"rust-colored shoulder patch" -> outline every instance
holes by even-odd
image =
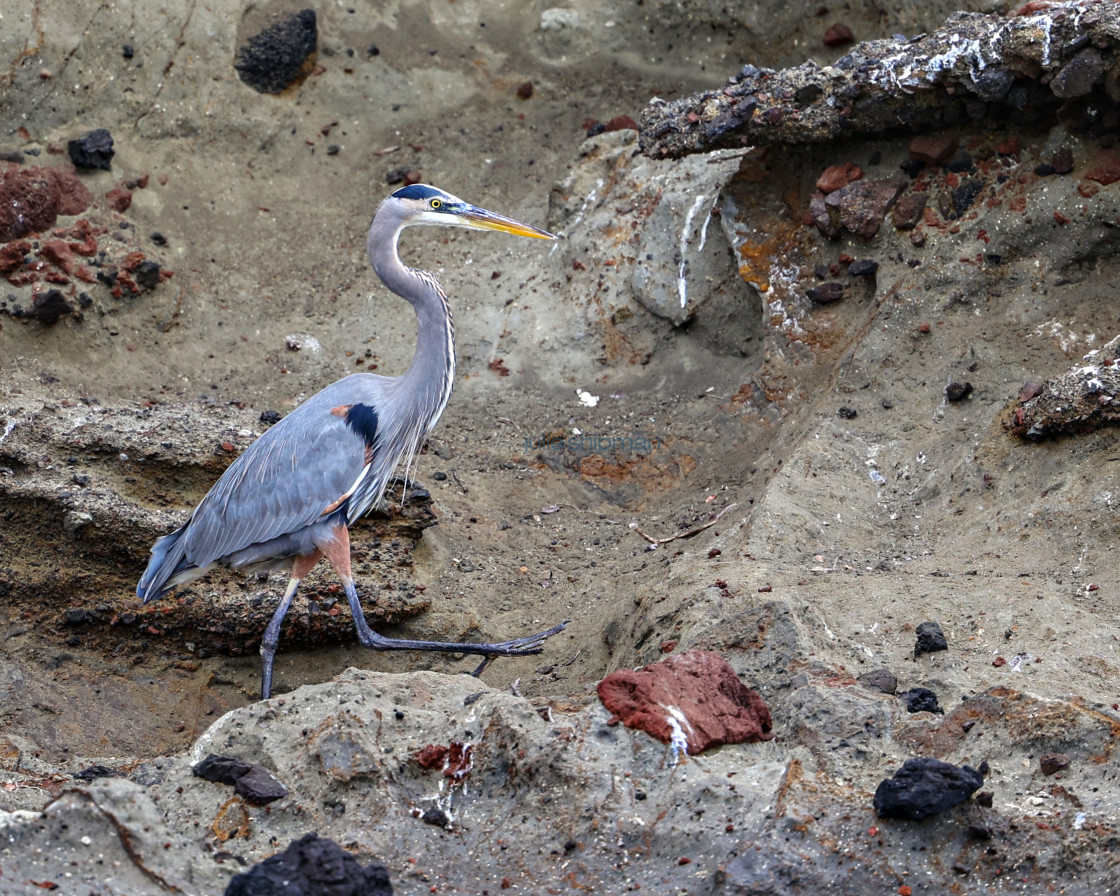
[[[351,405],[340,405],[331,409],[330,413],[335,416],[345,418],[348,414],[353,406]]]

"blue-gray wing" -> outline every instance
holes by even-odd
[[[183,536],[185,561],[200,568],[250,546],[295,533],[317,521],[353,488],[373,457],[377,417],[368,387],[375,377],[355,375],[335,383],[308,400],[265,433],[235,460],[195,510]],[[356,406],[373,413],[359,420],[349,412]]]

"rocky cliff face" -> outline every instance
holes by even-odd
[[[68,5],[26,2],[3,14],[0,351],[6,393],[0,403],[0,867],[7,892],[222,893],[233,876],[313,830],[386,867],[396,893],[584,888],[605,893],[962,893],[1115,891],[1117,687],[1115,421],[1117,163],[1113,6],[1087,3],[949,19],[950,7],[820,14],[767,6],[736,13],[698,3],[507,9],[484,3],[317,8],[310,18],[300,5],[100,8],[81,19]],[[411,488],[355,532],[355,568],[370,622],[389,634],[447,640],[513,637],[570,618],[542,656],[498,662],[477,682],[458,657],[371,655],[355,646],[346,605],[330,575],[316,573],[285,629],[274,700],[257,702],[257,643],[281,585],[216,575],[142,610],[132,594],[153,538],[176,526],[240,449],[312,391],[353,370],[401,373],[415,344],[412,311],[381,288],[362,257],[363,230],[389,183],[416,177],[563,235],[554,248],[462,233],[408,234],[407,263],[438,272],[458,318],[460,378]],[[689,754],[615,721],[594,692],[606,674],[694,649],[715,650],[768,705],[774,739]],[[962,768],[963,800],[922,820],[878,817],[876,789],[917,756]],[[211,753],[247,762],[287,793],[271,800],[191,773]],[[832,89],[864,127],[813,131]],[[904,82],[917,91],[903,128],[877,118]],[[871,77],[919,54],[928,84]]]

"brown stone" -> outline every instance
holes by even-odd
[[[829,304],[838,301],[843,298],[845,290],[843,284],[838,281],[830,281],[807,290],[806,295],[811,301],[817,304]]]
[[[921,221],[928,199],[928,191],[916,191],[907,193],[899,198],[892,211],[892,221],[895,227],[900,230],[912,230]]]
[[[955,153],[959,144],[957,137],[952,135],[930,135],[916,136],[911,142],[909,148],[910,157],[916,161],[934,165],[940,165]]]
[[[664,743],[670,743],[675,733],[674,721],[687,740],[687,753],[695,755],[711,747],[725,744],[768,740],[773,737],[770,713],[760,695],[743,685],[729,664],[716,652],[693,649],[637,670],[621,669],[612,673],[600,682],[597,688],[602,703],[629,728],[643,730]]]
[[[1070,765],[1070,759],[1066,754],[1056,753],[1049,753],[1040,757],[1040,768],[1043,773],[1047,775],[1051,775],[1066,768]]]
[[[846,186],[850,183],[863,177],[862,169],[856,163],[849,162],[842,165],[832,165],[821,174],[816,183],[817,189],[826,194],[833,192]]]

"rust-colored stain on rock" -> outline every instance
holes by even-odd
[[[599,683],[597,690],[602,703],[629,728],[642,730],[665,743],[670,743],[674,733],[673,719],[687,738],[689,754],[698,754],[709,748],[726,744],[769,740],[773,737],[770,711],[759,694],[745,686],[725,659],[713,651],[692,650],[637,670],[623,669],[610,674]]]

